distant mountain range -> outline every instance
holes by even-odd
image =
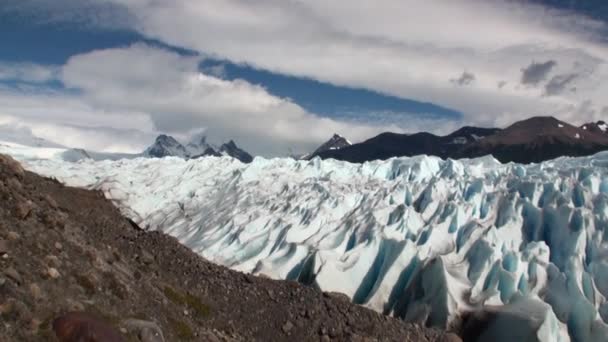
[[[586,156],[608,149],[608,125],[602,121],[587,124],[577,127],[551,117],[534,117],[529,119],[517,122],[505,129],[491,128],[464,127],[446,136],[439,136],[426,132],[411,134],[384,133],[360,143],[333,149],[327,149],[313,154],[309,158],[317,156],[323,159],[329,158],[358,163],[374,160],[384,160],[394,157],[411,156],[423,154],[455,159],[479,157],[485,155],[492,155],[501,162],[533,163],[552,159],[563,156]]]
[[[340,134],[335,134],[311,153],[292,157],[296,159],[310,160],[318,156],[322,159],[333,159],[359,163],[375,160],[384,160],[395,157],[422,155],[430,155],[453,159],[472,158],[492,154],[498,161],[525,163],[539,162],[563,156],[586,156],[608,149],[608,124],[602,120],[577,127],[552,117],[534,117],[513,124],[505,129],[493,128],[463,127],[448,135],[440,136],[425,132],[410,134],[401,134],[386,132],[362,142],[354,144]],[[199,134],[184,144],[171,136],[162,133],[144,152],[133,154],[102,153],[76,148],[68,148],[37,137],[30,130],[0,125],[0,140],[30,146],[54,148],[61,151],[63,160],[76,161],[85,159],[104,160],[131,159],[141,157],[153,158],[174,157],[193,159],[211,156],[219,157],[228,156],[239,160],[244,163],[251,163],[254,157],[231,140],[219,146],[208,142],[206,136]]]
[[[225,156],[229,156],[237,159],[244,163],[249,163],[253,161],[253,157],[247,152],[238,147],[234,141],[232,140],[217,147],[208,143],[205,136],[197,136],[190,142],[185,145],[185,146],[172,137],[164,134],[158,136],[153,144],[144,151],[143,155],[147,157],[160,158],[171,156],[179,157],[189,159],[194,159],[209,156],[214,156],[218,157]]]

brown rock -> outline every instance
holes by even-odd
[[[49,205],[51,207],[54,209],[56,209],[58,208],[58,204],[57,203],[51,196],[47,194],[48,195],[44,195],[43,198]]]
[[[11,279],[17,283],[20,284],[22,283],[22,278],[20,275],[14,268],[10,267],[4,271],[4,274],[10,279]]]
[[[0,164],[5,167],[14,175],[21,179],[24,177],[25,173],[24,169],[22,167],[19,162],[18,162],[11,157],[7,155],[0,155]]]
[[[38,301],[39,300],[42,298],[42,292],[40,288],[36,283],[33,283],[29,285],[30,293],[34,299]]]
[[[3,255],[8,253],[9,249],[8,244],[6,240],[0,240],[0,255]]]
[[[102,320],[92,315],[81,312],[71,312],[57,318],[52,322],[53,330],[60,342],[76,342],[80,341],[97,342],[124,342],[126,341],[118,331]]]
[[[45,257],[45,261],[48,266],[51,267],[57,268],[61,266],[61,262],[57,256],[52,255],[48,255]]]
[[[123,322],[123,323],[129,330],[134,332],[139,338],[141,342],[164,342],[165,340],[162,331],[158,325],[153,322],[135,319],[130,319]]]
[[[48,276],[53,279],[56,279],[60,277],[60,274],[57,269],[56,269],[52,267],[47,270],[47,272]]]
[[[292,322],[291,321],[287,321],[282,327],[283,332],[287,334],[292,330],[294,326]]]
[[[19,219],[23,220],[27,218],[33,209],[33,203],[30,201],[20,201],[16,203],[15,208],[15,214]]]
[[[17,240],[20,238],[20,235],[17,233],[13,231],[9,231],[7,235],[8,240],[12,241]]]
[[[453,333],[448,333],[444,334],[441,340],[441,342],[463,342],[463,340],[457,335]]]

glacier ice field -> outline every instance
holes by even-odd
[[[390,315],[436,327],[451,328],[463,324],[470,313],[481,312],[494,317],[485,329],[481,340],[608,341],[608,152],[581,158],[563,158],[532,165],[502,164],[491,157],[455,161],[423,156],[355,164],[332,160],[255,159],[250,165],[232,159],[211,157],[187,161],[180,158],[65,161],[66,152],[74,160],[73,154],[60,149],[31,148],[14,144],[0,144],[0,153],[12,155],[31,171],[55,178],[71,186],[103,191],[126,215],[142,227],[167,233],[209,260],[237,270],[297,281],[328,291],[345,293],[356,303]]]

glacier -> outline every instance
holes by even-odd
[[[82,159],[74,163],[62,159],[60,151],[0,143],[0,153],[12,155],[30,170],[73,186],[102,191],[127,216],[143,228],[165,232],[209,260],[240,271],[302,282],[326,291],[344,293],[356,303],[390,315],[436,327],[456,330],[467,336],[486,341],[608,341],[608,156],[608,152],[580,158],[562,158],[534,165],[501,164],[490,156],[467,160],[443,160],[435,157],[421,156],[355,164],[332,160],[265,159],[258,157],[249,165],[227,157],[210,157],[194,160],[176,158],[105,160]]]

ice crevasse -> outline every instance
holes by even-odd
[[[57,178],[68,185],[103,191],[130,218],[146,229],[163,231],[211,261],[242,271],[299,281],[329,291],[345,293],[356,303],[390,315],[436,327],[456,329],[466,337],[497,341],[608,341],[608,152],[581,158],[564,158],[533,165],[502,164],[490,157],[455,161],[423,156],[355,164],[331,160],[256,159],[247,165],[230,158],[207,158],[185,161],[177,158],[66,162],[60,158],[42,158],[28,150],[3,148],[0,153],[10,153],[32,171]]]

